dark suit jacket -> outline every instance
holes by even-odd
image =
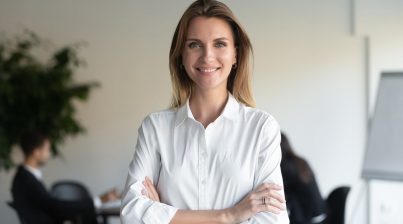
[[[31,173],[22,166],[19,166],[14,177],[11,190],[14,204],[20,217],[28,224],[52,224],[62,222],[60,221],[74,217],[84,217],[82,219],[84,223],[95,223],[94,206],[91,198],[85,199],[81,201],[62,201],[55,198],[49,193],[42,182],[40,181]]]
[[[290,224],[309,224],[313,222],[309,221],[314,217],[326,213],[326,204],[320,193],[315,177],[311,169],[308,164],[307,165],[311,174],[311,178],[309,182],[302,181],[299,176],[299,172],[298,167],[294,161],[290,160],[283,159],[281,166],[284,184],[284,189],[287,202],[287,208],[290,212],[289,216],[290,220]]]

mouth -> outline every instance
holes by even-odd
[[[211,73],[216,71],[220,69],[220,67],[217,67],[213,68],[197,68],[195,69],[203,73]]]

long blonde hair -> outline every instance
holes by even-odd
[[[228,91],[240,102],[251,107],[255,107],[255,102],[252,95],[251,88],[251,69],[250,63],[253,52],[252,46],[248,37],[245,31],[230,9],[223,3],[213,0],[197,0],[189,6],[182,16],[176,28],[172,41],[169,56],[169,64],[173,93],[171,107],[176,109],[182,106],[190,96],[194,84],[187,74],[182,64],[182,53],[185,45],[186,37],[188,30],[188,25],[193,18],[201,16],[208,17],[214,17],[222,19],[229,23],[233,32],[235,44],[237,52],[237,66],[232,69],[228,78],[227,87]]]

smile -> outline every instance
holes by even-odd
[[[218,68],[195,68],[199,71],[205,73],[209,73],[214,72],[220,69],[220,67],[216,67]]]

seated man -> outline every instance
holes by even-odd
[[[100,207],[102,203],[112,200],[116,200],[118,197],[116,190],[108,192],[99,197],[83,199],[82,201],[64,201],[54,198],[51,193],[47,191],[42,181],[42,174],[39,168],[45,164],[50,157],[50,140],[44,135],[38,132],[29,132],[23,136],[20,143],[23,151],[25,160],[23,164],[19,166],[13,181],[11,190],[14,203],[20,216],[28,223],[48,224],[60,223],[64,220],[74,217],[80,217],[81,223],[97,223],[95,213],[95,208]]]
[[[326,204],[321,195],[313,172],[307,161],[302,158],[295,153],[290,144],[287,137],[284,133],[281,133],[281,140],[282,160],[280,164],[283,176],[284,187],[287,203],[287,209],[289,213],[290,224],[323,224],[326,217]]]

